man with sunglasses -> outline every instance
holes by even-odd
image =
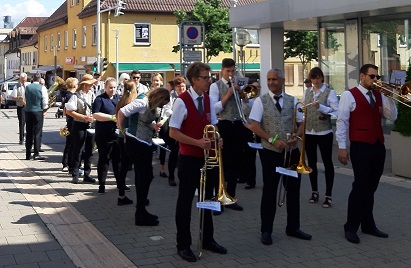
[[[145,94],[146,93],[149,91],[148,87],[139,82],[141,81],[141,72],[137,70],[133,70],[130,75],[131,80],[135,82],[137,90],[137,94],[139,95],[143,93]]]
[[[339,147],[338,156],[338,160],[345,165],[351,159],[354,175],[354,180],[348,202],[347,221],[344,227],[346,239],[352,243],[359,243],[360,241],[357,232],[360,226],[363,233],[387,239],[388,235],[377,228],[373,215],[374,194],[378,187],[379,181],[383,172],[385,159],[386,150],[384,144],[384,138],[381,120],[383,116],[388,119],[394,121],[397,117],[397,109],[394,101],[377,91],[374,84],[380,77],[378,74],[378,67],[372,64],[364,64],[360,70],[360,84],[356,87],[344,92],[341,96],[337,122],[336,139]],[[347,140],[348,136],[350,141],[350,155],[347,148]]]

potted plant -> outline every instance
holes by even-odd
[[[391,150],[392,154],[392,169],[394,174],[400,176],[404,177],[411,178],[411,159],[409,155],[411,151],[411,108],[398,102],[397,109],[398,107],[398,116],[391,133],[391,140],[392,146]],[[406,81],[411,82],[411,59],[406,74]]]

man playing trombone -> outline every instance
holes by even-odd
[[[188,67],[186,74],[191,86],[188,90],[178,96],[173,105],[173,114],[170,119],[169,128],[169,133],[170,137],[178,141],[180,146],[178,164],[179,190],[176,209],[177,245],[177,251],[179,256],[183,259],[190,262],[194,262],[198,260],[190,248],[192,241],[190,230],[192,203],[195,193],[196,188],[198,188],[200,183],[200,170],[204,165],[205,161],[204,156],[204,150],[211,150],[211,139],[203,137],[203,133],[205,126],[211,124],[216,125],[217,119],[213,107],[210,103],[210,99],[206,92],[210,86],[211,80],[210,67],[206,64],[199,62],[195,62]],[[227,250],[216,242],[213,237],[213,223],[211,211],[207,209],[204,212],[204,230],[201,230],[202,236],[202,243],[201,247],[216,253],[226,254]],[[208,174],[211,175],[207,179],[205,190],[205,199],[209,199],[213,196],[212,191],[212,187],[217,179],[214,170],[209,170]],[[220,148],[222,145],[222,138],[218,142]]]
[[[360,69],[360,84],[356,87],[344,92],[341,96],[337,124],[336,137],[338,144],[338,160],[345,166],[351,157],[351,160],[354,173],[354,180],[348,202],[347,221],[344,227],[346,239],[352,243],[358,243],[361,241],[356,233],[361,224],[362,233],[368,234],[378,237],[387,238],[389,235],[379,230],[376,226],[373,215],[374,194],[378,187],[379,181],[384,169],[385,155],[384,137],[381,122],[382,116],[393,121],[397,119],[397,109],[393,100],[378,92],[374,84],[379,80],[378,67],[372,64],[365,64]],[[350,140],[350,155],[347,149],[347,140],[348,136]]]
[[[231,197],[235,197],[237,181],[240,173],[239,166],[238,159],[243,159],[244,149],[248,146],[245,138],[243,134],[244,132],[242,106],[239,91],[239,86],[234,84],[233,80],[235,72],[235,60],[228,58],[222,60],[221,78],[210,86],[210,96],[211,102],[214,107],[215,111],[218,115],[218,123],[219,133],[225,142],[223,158],[225,175],[227,183],[227,192]],[[228,208],[239,211],[244,209],[236,203],[233,204],[225,206]]]
[[[296,98],[283,92],[283,88],[285,80],[283,71],[279,69],[275,68],[268,71],[267,76],[267,84],[269,92],[257,98],[255,101],[250,114],[251,123],[250,128],[255,134],[261,137],[263,149],[259,151],[262,165],[263,177],[263,190],[261,204],[261,240],[264,245],[272,245],[272,237],[271,237],[276,210],[277,190],[280,179],[282,175],[275,171],[277,167],[287,167],[298,163],[300,155],[298,148],[296,148],[297,140],[296,135],[303,135],[302,123],[294,134],[294,119],[298,122],[302,122],[302,114],[293,112],[297,103]],[[283,183],[286,191],[287,215],[286,235],[306,240],[310,240],[312,236],[300,230],[300,192],[301,176],[299,173],[298,178],[283,176]],[[293,134],[288,140],[287,134]]]

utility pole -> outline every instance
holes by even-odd
[[[100,19],[101,14],[100,10],[101,8],[101,4],[100,0],[97,0],[97,23],[96,21],[97,26],[96,28],[97,36],[97,72],[101,73],[100,72],[101,53],[101,33],[100,35],[101,29],[101,17]]]

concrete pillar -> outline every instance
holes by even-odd
[[[350,20],[346,20],[345,25],[345,40],[346,54],[345,52],[346,58],[346,84],[348,89],[352,88],[358,85],[359,81],[359,70],[362,64],[362,55],[360,52],[360,21],[357,19],[352,19]]]

